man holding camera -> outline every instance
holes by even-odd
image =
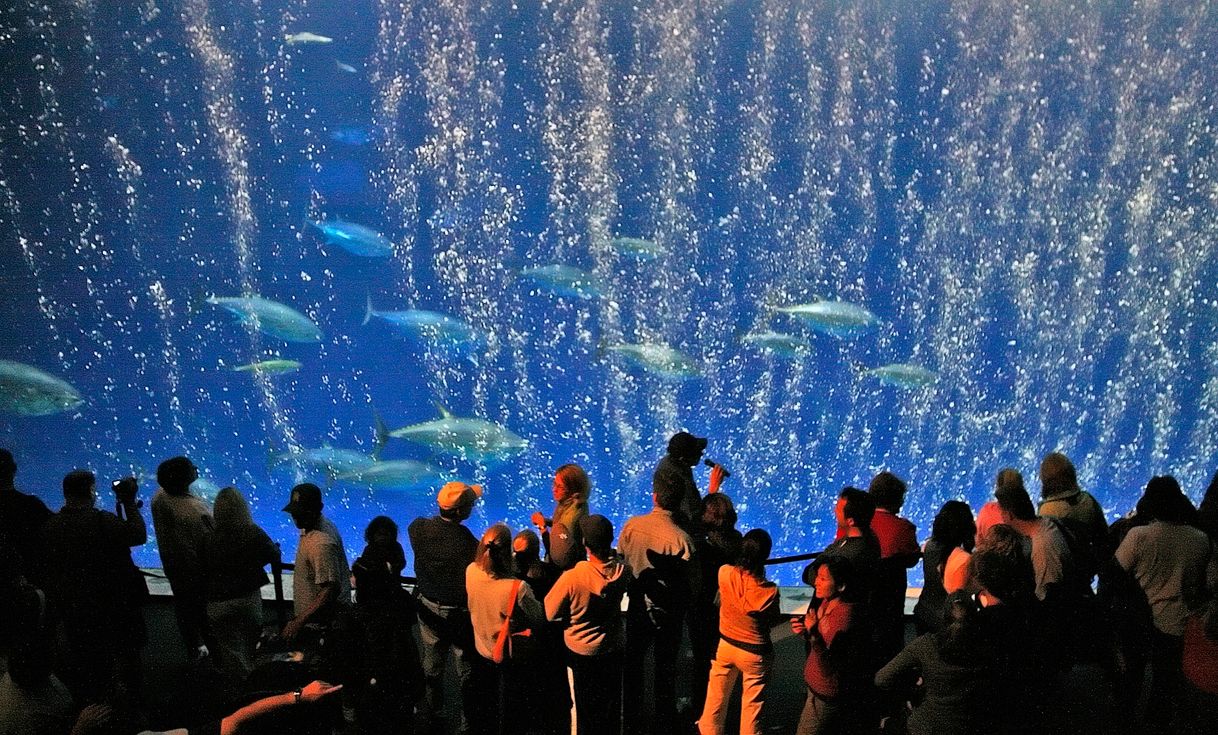
[[[680,505],[673,518],[689,534],[695,534],[701,525],[702,498],[694,479],[692,468],[702,462],[708,439],[682,431],[672,436],[668,442],[666,455],[658,462],[653,475],[653,482],[677,483],[680,487],[681,495]],[[728,473],[722,466],[707,459],[705,463],[711,466],[708,494],[716,493]]]
[[[132,562],[130,549],[147,541],[146,521],[141,514],[137,480],[130,476],[112,485],[116,500],[116,514],[96,508],[96,478],[90,470],[74,470],[63,479],[64,507],[43,525],[43,538],[47,567],[48,592],[61,613],[68,645],[68,680],[78,705],[123,698],[123,694],[137,699],[141,679],[140,654],[146,635],[142,607],[149,595],[141,573]]]

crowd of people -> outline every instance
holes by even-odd
[[[628,519],[620,529],[590,508],[592,481],[578,464],[562,465],[553,476],[553,514],[533,513],[531,530],[494,524],[478,537],[466,526],[482,488],[451,481],[438,490],[436,515],[412,520],[406,530],[415,578],[402,586],[408,557],[393,519],[379,515],[366,525],[364,550],[351,564],[317,485],[297,484],[284,508],[300,531],[292,573],[293,617],[280,629],[263,619],[262,589],[280,548],[252,519],[248,503],[236,488],[224,488],[210,505],[189,491],[198,471],[185,456],[161,462],[150,511],[187,661],[214,668],[233,697],[228,713],[176,732],[513,733],[756,733],[781,731],[767,702],[775,670],[775,638],[790,633],[804,644],[803,705],[794,732],[948,734],[1066,732],[1059,705],[1065,678],[1083,669],[1094,687],[1106,690],[1122,722],[1149,732],[1213,732],[1218,715],[1218,472],[1196,507],[1172,476],[1153,477],[1132,512],[1110,524],[1065,455],[1051,452],[1039,465],[1039,507],[1016,469],[998,471],[993,498],[976,511],[959,499],[942,504],[925,543],[902,513],[907,484],[892,471],[876,474],[867,489],[845,487],[835,498],[836,538],[802,570],[810,602],[783,611],[778,587],[766,577],[772,542],[764,528],[740,532],[732,500],[719,490],[728,473],[713,462],[705,496],[693,478],[708,441],[681,431],[654,472],[651,511]],[[0,735],[140,732],[147,586],[130,553],[149,538],[135,479],[114,482],[115,513],[97,508],[96,477],[82,469],[63,478],[64,505],[57,513],[15,487],[16,461],[0,449],[0,644],[7,669],[0,683]],[[925,581],[907,629],[907,571],[921,562]],[[739,723],[729,717],[739,688]]]

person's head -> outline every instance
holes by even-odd
[[[1153,477],[1148,483],[1142,497],[1136,505],[1136,513],[1140,517],[1172,523],[1192,523],[1196,517],[1196,510],[1189,499],[1185,496],[1179,483],[1172,475]]]
[[[582,517],[579,521],[579,528],[586,548],[591,555],[601,560],[605,560],[611,555],[614,536],[614,529],[610,520],[602,515],[595,514]]]
[[[1063,454],[1059,452],[1054,452],[1045,456],[1040,466],[1039,473],[1041,485],[1041,497],[1046,499],[1061,496],[1068,496],[1078,493],[1080,489],[1078,484],[1076,470],[1071,461]]]
[[[702,503],[701,522],[707,529],[727,529],[734,528],[738,519],[732,500],[722,492],[718,492],[704,496]]]
[[[1016,488],[1026,494],[1026,491],[1022,475],[1017,469],[1007,467],[1000,470],[997,475],[995,481],[995,493],[1006,490],[1008,492]]]
[[[488,575],[495,578],[509,578],[513,575],[511,530],[504,524],[500,523],[492,526],[483,533],[477,548],[475,556],[475,564]]]
[[[967,503],[957,500],[946,501],[934,519],[932,527],[932,538],[945,549],[960,547],[970,551],[973,547],[976,533],[976,525],[970,508]]]
[[[980,634],[976,622],[979,610],[976,600],[970,595],[962,591],[950,594],[944,605],[944,618],[945,626],[938,635],[940,655],[947,661],[954,663],[970,663],[976,661]]]
[[[813,586],[816,597],[822,601],[826,601],[840,596],[845,597],[850,593],[854,582],[854,575],[853,566],[847,558],[838,556],[833,556],[817,562]]]
[[[17,465],[11,452],[7,449],[0,448],[0,487],[7,487],[12,485],[17,471]]]
[[[995,497],[1002,511],[1004,522],[1009,524],[1013,521],[1031,521],[1036,519],[1036,511],[1026,490],[1021,482],[1004,485],[999,485],[996,490]]]
[[[875,503],[873,498],[866,492],[854,487],[846,487],[840,493],[835,506],[835,517],[839,527],[844,529],[857,528],[864,531],[870,528],[871,522],[875,512]]]
[[[373,518],[368,524],[364,532],[364,539],[367,544],[388,544],[397,541],[399,529],[396,523],[389,516],[381,515]]]
[[[93,472],[85,469],[76,469],[65,475],[62,484],[64,500],[72,504],[85,504],[92,505],[96,500],[95,488],[96,484],[96,479]]]
[[[578,502],[587,502],[590,493],[591,485],[589,475],[577,464],[569,463],[561,466],[556,470],[553,482],[553,497],[556,502],[567,500]]]
[[[322,510],[324,506],[320,488],[312,483],[301,483],[292,488],[289,503],[282,509],[291,515],[296,526],[303,530],[310,530],[316,527],[321,517]]]
[[[882,471],[873,477],[869,485],[868,491],[878,508],[882,508],[893,513],[899,512],[904,502],[907,489],[907,485],[900,477],[889,471]]]
[[[1021,547],[997,545],[979,550],[969,558],[969,577],[986,593],[1004,603],[1008,603],[1020,598],[1025,598],[1033,592],[1035,584],[1033,567],[1030,562],[1024,555]],[[996,525],[991,531],[1001,527]],[[986,536],[987,540],[991,538],[992,534]]]
[[[157,481],[161,488],[171,495],[184,495],[188,493],[190,485],[199,478],[197,469],[190,459],[184,456],[179,456],[164,460],[157,468]]]
[[[253,521],[249,506],[246,500],[235,487],[230,486],[221,489],[217,494],[213,506],[213,521],[216,528],[237,528],[252,525]]]
[[[653,494],[655,506],[663,510],[674,512],[679,509],[684,492],[684,479],[670,468],[660,468],[653,476]]]
[[[693,467],[700,462],[708,443],[706,438],[695,436],[687,432],[683,431],[672,436],[668,442],[667,453],[680,463]]]
[[[991,526],[977,545],[977,550],[994,550],[1001,553],[1018,554],[1024,553],[1027,538],[1013,527],[1007,524],[1002,523]]]
[[[463,521],[469,517],[475,502],[482,496],[482,488],[478,485],[471,485],[458,481],[452,481],[445,484],[440,490],[437,496],[437,503],[441,517],[458,522]]]
[[[742,540],[738,566],[758,578],[764,578],[764,565],[769,556],[772,549],[772,539],[769,533],[763,529],[757,528],[745,533]]]
[[[532,563],[540,560],[540,539],[534,531],[526,528],[516,533],[512,540],[512,549],[515,563],[517,568],[526,567]]]

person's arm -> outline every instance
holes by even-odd
[[[282,636],[289,642],[295,639],[299,632],[309,621],[316,614],[336,598],[337,592],[339,586],[337,582],[330,581],[320,584],[321,590],[310,607],[287,623],[282,632]]]
[[[529,584],[525,582],[520,585],[517,603],[517,609],[521,614],[522,618],[520,628],[532,627],[547,622],[546,610],[536,598]]]
[[[569,579],[565,572],[558,579],[544,599],[545,616],[550,621],[565,620],[569,618],[570,612]]]
[[[220,727],[220,735],[237,735],[246,724],[259,717],[300,702],[313,703],[341,689],[343,685],[332,685],[319,680],[315,680],[296,692],[288,692],[263,698],[241,708],[221,720]]]
[[[130,547],[141,546],[147,542],[147,526],[136,500],[132,499],[124,502],[120,502],[119,506],[123,512],[123,517],[103,511],[102,516],[111,527],[115,537],[123,544]]]
[[[254,526],[256,539],[255,549],[256,548],[255,558],[264,566],[280,560],[281,552],[279,545],[273,541],[265,531],[258,526]]]
[[[912,643],[904,648],[890,661],[876,673],[874,681],[876,688],[888,690],[912,686],[920,672],[921,668],[920,660],[911,652]]]
[[[726,471],[721,465],[715,464],[711,469],[708,487],[708,494],[713,494],[719,492],[720,487],[726,475]]]

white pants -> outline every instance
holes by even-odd
[[[705,707],[698,723],[700,735],[725,735],[727,731],[728,698],[732,693],[738,675],[742,678],[742,700],[739,733],[743,735],[756,735],[762,732],[761,721],[767,686],[773,662],[772,654],[761,655],[743,650],[725,641],[720,640],[710,671]]]

